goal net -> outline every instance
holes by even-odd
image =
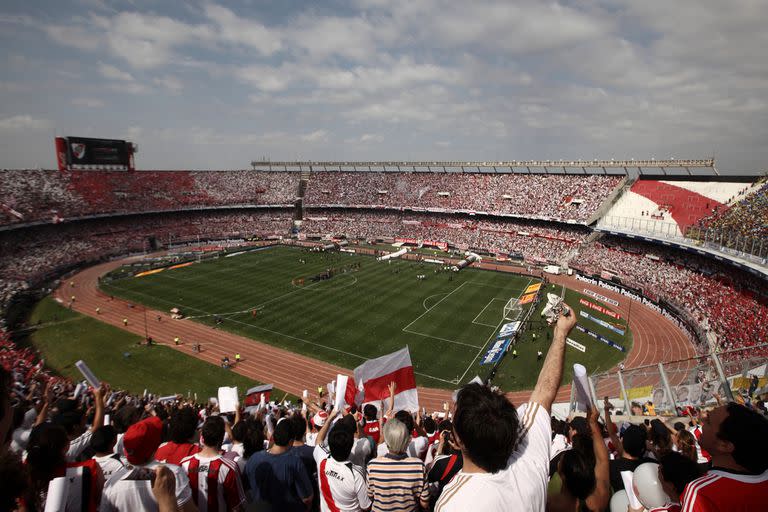
[[[520,319],[523,313],[523,309],[519,302],[518,298],[511,298],[506,304],[503,309],[504,320],[512,322]]]

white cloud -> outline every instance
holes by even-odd
[[[281,76],[281,69],[272,69],[262,66],[250,66],[250,67],[242,69],[236,71],[236,75],[243,80],[253,85],[259,90],[267,92],[274,92],[281,91],[287,88],[294,78],[286,75]]]
[[[102,42],[99,33],[88,29],[87,25],[80,26],[74,25],[47,25],[42,27],[43,31],[54,41],[62,45],[71,47],[82,50],[94,51],[100,49]]]
[[[368,20],[360,17],[318,16],[302,16],[286,30],[286,45],[290,44],[295,46],[307,53],[314,59],[323,59],[334,56],[338,56],[357,61],[363,61],[372,57],[377,52],[377,33],[385,34],[389,32],[387,27],[376,26]]]
[[[98,69],[101,75],[107,79],[120,81],[127,82],[134,82],[134,77],[130,73],[123,71],[112,65],[101,63],[99,63]]]
[[[79,97],[81,98],[74,98],[71,102],[73,105],[86,107],[91,108],[102,108],[105,104],[103,100],[95,98]]]
[[[154,81],[156,84],[165,88],[172,92],[176,93],[182,90],[184,86],[182,82],[177,78],[170,75],[166,75],[161,77],[155,78]]]
[[[39,131],[47,129],[51,126],[51,121],[44,119],[36,119],[29,115],[18,115],[1,119],[0,120],[0,131],[7,133],[19,133]]]
[[[359,142],[363,143],[372,142],[382,142],[384,139],[384,137],[378,134],[373,134],[365,133],[360,137]]]
[[[229,9],[212,3],[205,3],[204,8],[206,16],[216,25],[216,35],[219,40],[225,43],[248,47],[256,50],[262,55],[269,56],[281,49],[281,37],[278,31],[271,30],[255,20],[237,15]]]
[[[302,141],[307,142],[319,142],[327,140],[328,134],[325,130],[317,130],[310,133],[305,134],[300,137]]]

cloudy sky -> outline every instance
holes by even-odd
[[[320,2],[289,0],[178,1],[172,0],[4,0],[0,12],[0,167],[54,167],[54,135],[71,135],[126,138],[139,144],[139,168],[244,168],[253,159],[441,159],[702,158],[715,156],[722,171],[755,171],[768,168],[768,29],[768,2],[761,0],[613,0],[551,1],[327,0]]]

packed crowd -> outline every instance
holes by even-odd
[[[723,243],[727,244],[730,235],[762,240],[768,239],[768,183],[764,183],[761,187],[732,205],[716,211],[710,216],[702,220],[700,227],[718,230],[724,232]]]
[[[549,415],[562,379],[566,338],[577,322],[572,310],[555,322],[553,340],[528,403],[516,407],[498,390],[475,382],[461,387],[448,410],[428,415],[422,411],[393,410],[398,385],[389,383],[389,399],[377,406],[333,408],[320,395],[295,404],[268,402],[222,414],[215,402],[199,403],[179,395],[159,397],[113,390],[104,382],[79,383],[49,375],[30,349],[20,350],[0,332],[0,480],[0,510],[207,511],[230,510],[290,511],[499,511],[646,510],[737,511],[758,510],[768,491],[768,421],[762,399],[743,405],[732,403],[703,411],[689,410],[689,425],[648,418],[642,423],[613,423],[610,403],[606,400],[602,420],[596,406],[566,422]],[[629,507],[622,472],[633,472],[633,488],[642,508]]]
[[[367,172],[318,172],[311,175],[305,199],[306,206],[382,206],[394,208],[434,208],[450,210],[472,211],[585,222],[592,216],[621,181],[621,177],[597,175],[587,176],[457,173]]]
[[[765,284],[726,264],[718,263],[711,259],[684,253],[658,245],[607,236],[581,249],[571,265],[591,273],[606,271],[620,277],[624,283],[641,290],[646,296],[660,298],[677,305],[684,311],[692,313],[699,324],[716,335],[720,349],[728,349],[749,347],[768,342],[768,298],[765,294]]]
[[[177,243],[186,240],[229,237],[237,238],[265,237],[274,235],[283,236],[289,234],[291,223],[291,214],[284,210],[264,210],[258,209],[209,212],[193,212],[151,214],[110,219],[98,219],[0,232],[0,311],[11,295],[53,272],[83,262],[93,262],[121,254],[152,249],[149,244],[152,236],[161,244]]]
[[[0,224],[27,223],[38,221],[47,222],[99,214],[145,212],[216,206],[247,205],[294,205],[298,191],[298,174],[287,172],[227,171],[81,171],[65,172],[46,170],[0,170]]]
[[[301,232],[310,235],[330,235],[371,240],[403,237],[444,242],[464,250],[470,249],[505,255],[512,253],[522,254],[526,260],[536,262],[558,262],[572,249],[587,238],[589,231],[581,226],[564,226],[554,227],[546,222],[513,220],[503,218],[479,220],[473,216],[342,210],[310,210],[305,216]]]

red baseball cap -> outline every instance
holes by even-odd
[[[135,465],[144,464],[150,461],[153,455],[161,443],[162,437],[162,422],[159,417],[154,416],[131,425],[127,430],[123,438],[124,451],[128,462]]]

